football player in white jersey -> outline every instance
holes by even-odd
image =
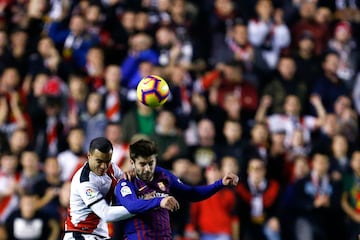
[[[110,141],[103,137],[99,137],[92,140],[90,144],[88,155],[88,161],[75,174],[71,183],[70,202],[70,206],[68,210],[68,215],[65,224],[65,231],[64,240],[77,239],[109,239],[107,222],[123,220],[131,217],[135,214],[155,208],[160,207],[173,211],[179,209],[179,204],[175,198],[170,196],[162,198],[149,199],[149,203],[146,207],[146,209],[135,206],[131,209],[127,209],[122,206],[111,206],[111,201],[114,195],[114,188],[119,178],[125,174],[111,161],[113,147]]]

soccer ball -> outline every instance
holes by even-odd
[[[157,107],[163,105],[167,100],[170,92],[169,87],[166,81],[162,78],[158,76],[154,75],[149,75],[140,80],[140,81],[137,86],[137,97],[140,102],[147,106],[152,107]]]

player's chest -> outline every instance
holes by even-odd
[[[169,192],[169,182],[166,180],[160,180],[158,181],[154,181],[150,183],[146,184],[142,183],[137,183],[137,191],[136,193],[138,198],[145,199],[149,199],[157,197],[161,197],[168,196]]]
[[[113,183],[113,182],[112,178],[107,175],[103,175],[105,176],[98,177],[96,181],[95,181],[98,187],[98,188],[102,194],[106,194],[109,190]]]

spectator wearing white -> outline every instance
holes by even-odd
[[[288,95],[285,100],[284,107],[284,114],[274,114],[267,116],[266,115],[267,110],[270,106],[272,100],[270,96],[264,96],[261,102],[255,117],[255,120],[259,122],[265,122],[268,124],[270,132],[273,132],[280,129],[286,130],[285,131],[286,136],[285,141],[286,145],[290,144],[293,132],[300,127],[303,130],[305,143],[309,143],[311,139],[311,131],[315,130],[321,126],[324,120],[326,113],[319,96],[313,95],[310,100],[316,110],[318,116],[317,117],[310,115],[301,115],[301,105],[298,97],[294,95]]]
[[[256,12],[259,18],[255,19],[251,19],[248,24],[249,41],[253,46],[257,47],[262,48],[262,54],[270,69],[275,69],[279,56],[281,50],[289,45],[291,40],[290,32],[288,28],[283,21],[283,13],[281,9],[276,9],[274,10],[272,2],[268,0],[260,0],[256,5]]]

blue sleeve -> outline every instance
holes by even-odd
[[[161,169],[169,176],[170,180],[170,190],[171,194],[178,198],[193,202],[200,201],[204,200],[210,197],[224,187],[222,183],[222,179],[217,180],[215,183],[209,185],[199,186],[192,186],[182,183],[180,179],[170,172],[164,169]]]
[[[62,24],[58,22],[54,22],[50,24],[48,32],[48,36],[56,43],[58,44],[61,43],[61,44],[65,42],[65,40],[70,33],[70,31],[68,28],[62,29],[60,25]]]
[[[123,62],[121,66],[123,79],[122,80],[122,84],[127,87],[128,87],[128,84],[138,70],[138,59],[136,56],[128,55]]]
[[[160,197],[149,199],[143,200],[145,199],[138,199],[136,193],[135,187],[132,183],[128,181],[123,179],[124,180],[120,180],[116,186],[115,190],[116,204],[124,206],[130,213],[135,214],[142,213],[155,208],[160,207],[160,202],[164,198]]]

